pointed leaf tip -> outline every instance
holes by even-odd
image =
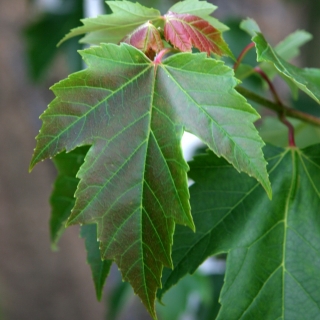
[[[285,80],[292,91],[294,96],[296,96],[298,89],[303,91],[318,103],[320,104],[320,69],[314,68],[300,68],[293,65],[284,59],[281,55],[281,45],[280,43],[279,53],[266,40],[259,27],[255,21],[251,19],[247,19],[241,23],[241,28],[247,32],[252,36],[252,41],[255,43],[257,55],[257,61],[270,64],[274,66],[274,70]],[[297,54],[298,50],[294,45],[292,50],[289,54],[289,59],[292,55]],[[304,34],[302,36],[302,44],[309,39],[308,35]]]

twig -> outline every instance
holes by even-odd
[[[275,103],[259,95],[258,95],[251,91],[240,86],[237,86],[236,89],[238,92],[248,99],[253,101],[261,105],[278,113],[286,115],[288,117],[298,119],[316,126],[320,127],[320,118],[311,115],[294,109],[286,106],[282,104]]]

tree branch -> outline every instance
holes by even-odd
[[[291,108],[286,106],[275,103],[259,95],[258,95],[251,91],[240,86],[237,86],[236,89],[238,92],[248,99],[253,101],[261,105],[278,113],[283,113],[287,116],[293,118],[298,119],[316,126],[320,126],[320,118],[311,115]]]

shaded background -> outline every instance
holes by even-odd
[[[78,18],[83,15],[81,0],[63,1],[65,14],[58,23],[47,19],[42,26],[42,42],[30,46],[32,39],[33,26],[41,21],[45,14],[53,15],[57,12],[51,8],[47,13],[43,12],[43,1],[11,0],[0,0],[0,178],[0,312],[3,320],[60,320],[105,319],[105,305],[96,301],[94,289],[89,268],[85,261],[86,257],[83,242],[79,237],[77,227],[70,227],[61,239],[59,252],[52,252],[50,247],[48,222],[50,211],[48,200],[56,172],[49,160],[38,165],[32,173],[28,174],[28,168],[35,142],[34,138],[41,124],[38,118],[53,97],[52,93],[48,90],[50,86],[81,66],[80,62],[74,53],[78,45],[75,40],[63,45],[57,55],[50,43],[56,43],[61,37],[61,31],[79,25]],[[274,45],[295,29],[305,29],[314,35],[315,39],[303,49],[302,59],[296,62],[304,66],[319,67],[319,43],[320,39],[319,14],[320,1],[308,0],[301,1],[295,0],[218,0],[211,2],[220,7],[215,16],[223,20],[232,17],[251,17],[256,20],[269,41]],[[139,303],[132,302],[123,312],[122,319],[149,319]],[[162,9],[174,1],[146,1],[141,2]],[[108,281],[106,290],[112,290],[117,273],[113,269],[112,276]],[[26,57],[27,39],[29,39],[29,52],[31,60]],[[51,64],[46,66],[46,57],[51,55],[53,59]],[[36,61],[40,66],[31,67],[30,61]],[[78,7],[77,11],[71,11],[69,5]]]

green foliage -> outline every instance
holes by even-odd
[[[97,230],[96,225],[93,224],[89,225],[85,225],[81,227],[81,237],[85,239],[85,244],[88,256],[87,260],[91,268],[93,280],[95,285],[97,299],[101,300],[103,288],[107,277],[109,273],[112,262],[111,260],[105,260],[101,259],[100,249],[97,240]]]
[[[244,29],[248,30],[249,33],[253,35],[252,40],[256,43],[257,57],[257,61],[262,62],[267,62],[273,64],[278,73],[289,83],[290,87],[296,87],[303,91],[320,104],[320,73],[319,69],[309,68],[299,68],[289,63],[280,56],[271,46],[259,30],[260,30],[254,22],[248,26],[246,22],[242,25]],[[298,43],[301,41],[298,37]]]
[[[75,202],[74,196],[79,180],[76,175],[84,161],[84,158],[89,148],[85,146],[84,147],[78,148],[69,153],[62,152],[56,156],[53,160],[59,174],[56,179],[50,200],[52,209],[50,223],[50,229],[51,241],[54,247],[56,246],[60,237],[65,229],[65,225],[67,221],[71,211],[74,206]]]
[[[320,145],[316,145],[303,150],[289,148],[281,149],[269,146],[264,148],[274,195],[271,203],[264,191],[253,179],[238,173],[225,160],[217,158],[212,152],[197,157],[189,164],[191,169],[189,175],[196,183],[190,188],[192,212],[197,232],[193,233],[178,225],[175,232],[172,258],[173,256],[174,270],[166,269],[163,276],[163,289],[159,293],[159,297],[187,273],[193,273],[207,257],[224,252],[228,253],[226,278],[221,297],[222,308],[217,319],[261,318],[262,314],[264,319],[314,319],[319,315],[319,295],[317,289],[320,285],[320,276],[318,270],[320,266],[319,244],[320,226],[318,211],[320,203],[319,191],[320,179],[319,164],[320,154]]]
[[[221,35],[228,28],[210,16],[216,7],[204,1],[189,0],[176,3],[163,17],[158,10],[127,1],[106,1],[113,13],[83,20],[83,26],[74,29],[61,41],[87,33],[81,41],[98,45],[79,52],[88,67],[55,84],[52,89],[56,97],[41,117],[43,123],[30,167],[47,158],[53,158],[59,174],[52,195],[51,238],[54,246],[67,225],[80,224],[97,293],[99,299],[112,262],[117,264],[124,280],[129,282],[153,318],[157,319],[155,301],[187,274],[194,273],[203,261],[213,255],[228,253],[227,270],[220,298],[221,308],[217,303],[211,310],[211,315],[218,313],[217,319],[315,319],[319,317],[320,259],[319,252],[320,222],[318,218],[320,175],[319,171],[320,145],[315,145],[302,150],[295,145],[293,128],[284,116],[289,109],[280,101],[270,80],[277,74],[284,78],[294,90],[300,89],[320,103],[319,70],[298,68],[287,62],[299,53],[300,46],[310,39],[310,35],[302,31],[295,32],[273,49],[252,19],[242,22],[242,28],[251,34],[255,45],[260,69],[241,65],[235,74],[245,79],[258,70],[275,95],[280,118],[289,130],[289,148],[287,133],[275,131],[274,120],[269,121],[262,118],[262,135],[267,141],[286,142],[283,149],[268,145],[262,150],[264,143],[253,123],[261,117],[236,90],[240,82],[230,67],[221,60],[221,55],[234,56]],[[184,131],[196,134],[211,150],[195,158],[190,164],[189,177],[196,183],[188,189],[188,165],[183,158],[180,144]],[[304,135],[296,133],[304,147],[310,132],[310,123],[320,123],[319,119],[290,109],[300,120],[295,126],[307,126]],[[114,296],[115,306],[109,316],[115,318],[122,298]],[[188,290],[186,286],[183,293],[175,296],[185,303]],[[181,310],[177,307],[172,314],[164,317],[177,317]],[[271,103],[262,97],[258,100],[267,108]],[[126,285],[120,285],[119,292],[126,293]]]

